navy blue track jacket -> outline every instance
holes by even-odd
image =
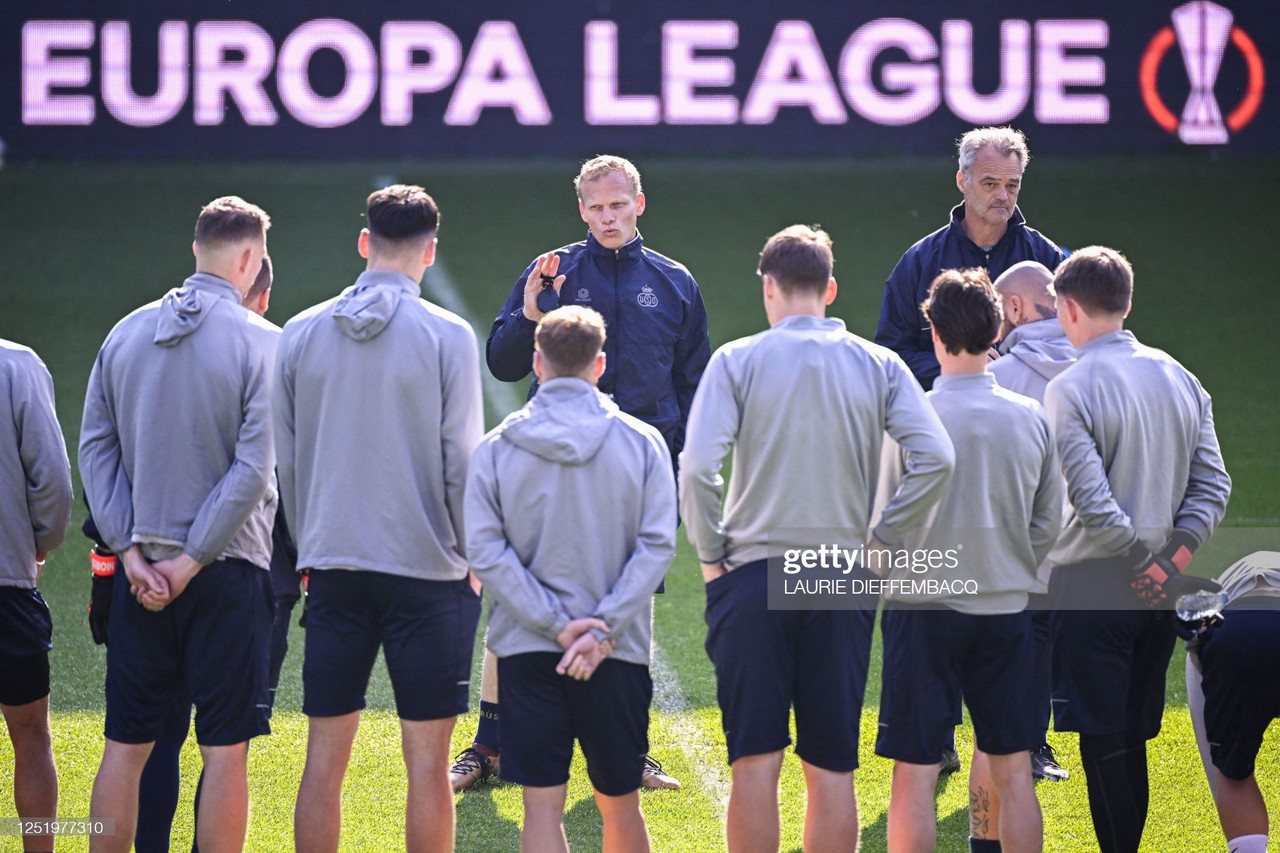
[[[1036,230],[1026,227],[1022,213],[1016,206],[1004,234],[989,252],[982,249],[967,236],[963,228],[964,207],[962,203],[953,208],[947,225],[923,238],[905,252],[886,282],[875,342],[895,351],[906,363],[926,391],[941,372],[933,349],[931,329],[920,308],[934,279],[945,269],[986,268],[991,282],[1016,263],[1032,260],[1039,262],[1052,271],[1066,258],[1066,252]]]
[[[586,240],[557,249],[561,257],[559,273],[567,276],[560,293],[560,305],[579,305],[597,310],[607,322],[606,369],[598,384],[600,391],[611,396],[621,410],[659,429],[674,459],[683,447],[685,425],[694,394],[710,355],[706,310],[696,281],[683,265],[643,246],[640,235],[618,250],[605,249],[589,233]],[[523,316],[523,285],[533,267],[532,262],[517,280],[511,294],[492,324],[485,351],[489,369],[497,379],[515,383],[531,373],[535,323]],[[531,398],[537,391],[536,377],[528,390]]]

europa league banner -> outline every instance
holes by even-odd
[[[1268,77],[1280,70],[1280,32],[1273,3],[1256,0],[1120,3],[993,0],[981,4],[900,0],[790,2],[710,0],[706,2],[454,3],[323,0],[271,4],[218,0],[160,3],[138,0],[18,0],[0,4],[0,135],[10,159],[186,157],[254,158],[581,156],[612,148],[636,154],[804,156],[949,153],[953,139],[969,126],[1010,124],[1027,132],[1036,153],[1164,152],[1212,147],[1243,153],[1275,153],[1280,147],[1280,121]]]

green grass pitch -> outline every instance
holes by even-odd
[[[84,390],[95,353],[110,327],[125,313],[179,283],[191,271],[190,232],[201,203],[234,192],[264,206],[276,221],[268,240],[278,273],[269,317],[278,323],[349,284],[363,267],[354,247],[366,193],[391,179],[422,183],[441,205],[440,258],[481,338],[520,270],[535,254],[582,237],[571,184],[575,160],[525,163],[163,164],[8,164],[0,174],[0,336],[35,347],[55,376],[60,418],[74,459]],[[1186,157],[1031,162],[1020,202],[1029,223],[1071,249],[1098,242],[1124,250],[1137,269],[1135,304],[1129,325],[1144,342],[1166,349],[1196,373],[1214,398],[1217,428],[1235,487],[1225,528],[1197,557],[1198,570],[1215,573],[1244,552],[1280,548],[1280,451],[1280,382],[1275,371],[1274,287],[1280,256],[1271,192],[1280,184],[1280,161]],[[943,224],[955,193],[953,160],[915,161],[640,161],[649,205],[640,225],[648,245],[687,263],[705,291],[714,346],[765,326],[755,269],[758,251],[769,234],[793,222],[820,223],[833,234],[841,291],[833,310],[857,334],[873,335],[884,278],[907,245]],[[656,851],[709,851],[723,848],[723,811],[729,785],[712,672],[703,650],[702,594],[694,554],[683,543],[665,595],[657,600],[658,688],[651,730],[652,753],[686,785],[682,791],[645,793],[643,801]],[[61,786],[60,816],[84,817],[101,749],[103,651],[90,642],[83,612],[88,597],[87,542],[74,530],[47,566],[40,585],[54,612],[53,723]],[[1143,851],[1209,850],[1224,847],[1189,728],[1179,651],[1171,665],[1164,732],[1151,744],[1152,806]],[[384,850],[402,847],[404,776],[389,684],[377,671],[344,794],[343,850]],[[302,630],[294,628],[271,737],[256,740],[251,752],[250,850],[291,849],[292,812],[306,743],[300,681]],[[1045,817],[1047,851],[1095,851],[1075,739],[1050,735],[1072,780],[1037,786]],[[516,850],[521,810],[518,786],[485,785],[458,798],[459,851]],[[863,717],[863,765],[857,774],[865,851],[883,851],[890,765],[872,754],[879,686],[875,663]],[[967,796],[963,772],[938,788],[939,851],[965,850]],[[574,771],[566,824],[575,849],[599,849],[600,825],[581,766]],[[799,764],[789,756],[782,782],[783,850],[799,850],[804,797]],[[183,764],[183,797],[175,824],[175,851],[190,846],[190,804],[200,760],[190,742]],[[1273,806],[1280,804],[1280,740],[1273,730],[1259,763],[1259,777]],[[0,815],[12,814],[12,751],[0,737]],[[475,713],[460,719],[454,748],[464,747],[475,728]],[[439,272],[428,271],[424,296],[438,294]],[[0,837],[0,852],[21,850],[16,837]],[[85,839],[66,839],[59,850],[87,850]],[[973,742],[968,725],[958,731],[962,754]],[[496,399],[489,406],[489,423],[505,413]]]

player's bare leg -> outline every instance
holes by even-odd
[[[295,845],[298,853],[335,853],[338,848],[341,825],[341,790],[360,716],[358,711],[334,717],[309,717],[307,755],[295,810],[294,823]]]
[[[620,796],[607,796],[595,790],[595,801],[602,816],[603,828],[602,853],[649,853],[651,846],[646,824],[640,807],[639,790]]]
[[[124,744],[107,738],[100,768],[95,778],[91,796],[90,815],[94,818],[114,818],[116,831],[114,835],[96,835],[90,837],[90,853],[128,853],[132,846],[136,827],[140,777],[153,744]]]
[[[32,818],[57,816],[58,780],[52,752],[49,719],[49,696],[19,706],[0,705],[14,750],[14,797],[17,816]],[[53,850],[53,836],[24,836],[24,851]]]
[[[845,851],[858,849],[859,829],[857,801],[852,772],[835,772],[819,768],[802,761],[806,784],[807,800],[803,838],[805,853],[823,853],[827,851]]]
[[[975,748],[973,752],[972,763],[969,779],[969,794],[970,834],[972,838],[984,840],[1000,840],[1000,828],[1001,801],[1000,794],[991,777],[988,755]]]
[[[1231,839],[1249,835],[1267,835],[1269,831],[1267,808],[1254,775],[1242,780],[1235,780],[1219,774],[1216,805],[1225,837]]]
[[[563,825],[563,816],[567,793],[567,785],[545,787],[523,786],[524,819],[521,831],[521,853],[567,853],[568,847]]]
[[[1006,755],[987,755],[992,783],[999,795],[999,836],[1004,853],[1040,853],[1043,848],[1043,827],[1041,811],[1035,793],[1029,752],[1025,751]]]
[[[936,843],[936,811],[934,793],[941,764],[926,765],[895,761],[892,773],[891,794],[887,825],[888,853],[933,853]]]
[[[727,815],[727,836],[728,848],[731,853],[753,853],[778,850],[780,842],[780,824],[778,798],[778,786],[784,753],[780,751],[740,757],[732,763],[732,786]]]
[[[243,850],[247,831],[249,798],[247,774],[247,741],[236,744],[221,746],[199,746],[204,764],[197,819],[197,842],[200,850],[206,853],[232,853]]]
[[[410,853],[445,853],[454,849],[455,829],[455,811],[452,788],[448,773],[450,740],[457,718],[449,718],[421,721],[401,720],[402,742],[408,780],[406,807],[406,850]]]

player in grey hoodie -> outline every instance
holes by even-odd
[[[267,655],[272,619],[268,571],[271,549],[269,530],[245,526],[268,498],[274,460],[270,426],[270,371],[277,334],[275,328],[240,304],[261,268],[269,219],[261,209],[233,196],[206,204],[197,221],[194,246],[197,272],[163,298],[130,314],[111,331],[93,367],[85,402],[79,457],[88,503],[104,543],[118,555],[130,583],[115,583],[107,667],[106,750],[93,788],[91,815],[116,818],[116,835],[92,837],[90,850],[128,850],[133,838],[140,772],[178,688],[186,685],[197,709],[196,732],[205,765],[197,841],[205,849],[233,849],[243,846],[248,814],[246,756],[248,739],[267,732]]]
[[[650,848],[639,800],[652,685],[649,675],[652,593],[675,557],[676,501],[669,452],[658,430],[623,412],[595,388],[604,366],[604,319],[592,309],[572,306],[549,312],[535,332],[534,370],[541,384],[538,394],[485,437],[472,459],[466,502],[468,554],[473,569],[493,595],[487,646],[498,658],[500,702],[503,708],[503,777],[524,785],[523,850],[566,851],[562,822],[573,739],[580,741],[603,820],[606,845],[635,852]]]
[[[365,701],[364,692],[379,649],[383,651],[395,694],[409,776],[406,845],[411,850],[453,850],[454,808],[447,773],[450,738],[457,714],[466,710],[474,633],[480,610],[479,592],[469,583],[463,536],[462,507],[468,463],[483,426],[477,338],[466,321],[420,298],[420,281],[435,259],[438,212],[434,200],[419,186],[394,185],[371,193],[358,248],[368,265],[351,288],[289,320],[281,338],[274,393],[274,428],[279,449],[278,472],[285,513],[295,532],[299,569],[309,569],[303,712],[309,716],[308,753],[295,812],[295,837],[298,851],[337,851],[341,826],[342,782]]]
[[[50,687],[48,653],[52,646],[52,626],[48,607],[35,587],[46,555],[63,541],[71,507],[71,475],[65,445],[55,411],[53,381],[39,357],[28,348],[0,339],[0,582],[0,706],[14,750],[13,778],[15,806],[19,817],[34,818],[55,816],[57,803],[57,775],[52,752],[48,710]],[[53,849],[53,836],[28,836],[26,849]]]

